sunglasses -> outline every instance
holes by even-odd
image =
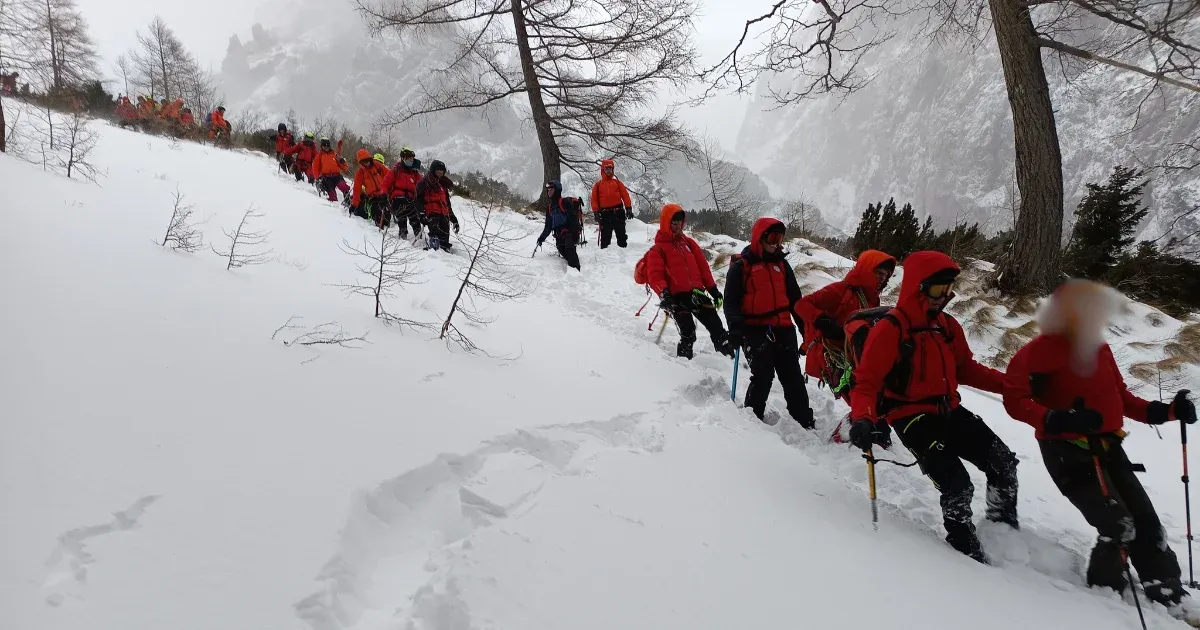
[[[926,296],[932,299],[939,299],[948,295],[952,292],[954,286],[954,282],[948,282],[950,283],[945,283],[926,285],[922,289]]]
[[[783,233],[777,232],[768,232],[764,238],[764,242],[771,245],[780,245],[782,242],[784,237]]]

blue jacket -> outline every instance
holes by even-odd
[[[581,230],[579,215],[582,209],[580,204],[569,201],[565,203],[560,193],[549,199],[548,208],[546,214],[544,229],[538,240],[542,243],[552,232],[556,238],[561,238],[564,230],[572,232],[570,238],[574,238]]]

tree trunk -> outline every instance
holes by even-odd
[[[6,135],[7,131],[3,108],[3,100],[0,96],[0,153],[6,153]]]
[[[529,37],[523,13],[523,0],[511,0],[514,27],[524,80],[543,161],[544,183],[551,181],[561,181],[561,154],[553,134],[552,121],[542,96],[540,81],[537,76],[531,49],[529,45]],[[536,203],[540,207],[547,202],[544,184]]]
[[[1061,239],[1063,223],[1063,192],[1062,161],[1053,108],[1037,36],[1027,6],[1017,0],[991,0],[989,4],[1013,116],[1016,174],[1021,201],[1020,213],[1015,226],[1012,248],[999,273],[999,286],[1006,294],[1046,294],[1060,283]]]
[[[63,89],[61,71],[61,60],[58,56],[59,53],[54,20],[52,14],[50,0],[46,0],[46,10],[47,28],[49,36],[50,58],[52,74],[52,79],[51,92],[57,92]]]

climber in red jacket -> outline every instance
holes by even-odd
[[[402,238],[407,238],[410,223],[415,237],[420,235],[423,227],[421,221],[422,212],[414,206],[417,186],[422,177],[414,151],[407,147],[402,147],[399,160],[391,170],[391,175],[385,182],[384,186],[391,199],[391,210]]]
[[[859,256],[854,268],[840,281],[834,282],[804,297],[797,303],[795,311],[803,322],[804,345],[806,349],[805,374],[824,380],[831,388],[838,387],[841,375],[840,365],[830,365],[828,354],[844,357],[844,327],[851,314],[859,310],[879,307],[881,293],[889,281],[896,267],[896,259],[879,250],[866,250]]]
[[[907,257],[897,306],[871,328],[853,378],[855,383],[851,392],[851,443],[864,450],[890,443],[890,427],[895,427],[900,440],[917,457],[922,469],[940,492],[946,540],[955,549],[980,562],[987,563],[972,521],[971,501],[975,490],[961,460],[966,460],[984,472],[987,479],[987,519],[1017,527],[1017,457],[980,418],[960,405],[959,383],[1000,394],[1004,375],[975,361],[961,325],[943,309],[954,296],[952,289],[960,270],[953,260],[941,252],[921,251]]]
[[[667,203],[662,209],[654,244],[645,257],[649,287],[661,298],[661,307],[672,315],[679,329],[681,338],[677,348],[677,357],[693,358],[693,345],[696,339],[696,318],[707,329],[718,352],[732,357],[734,352],[717,311],[723,296],[717,287],[708,263],[700,246],[683,232],[687,214],[679,204]]]
[[[1160,520],[1122,446],[1124,417],[1152,425],[1175,420],[1194,424],[1197,414],[1186,390],[1178,393],[1171,404],[1143,399],[1129,392],[1109,346],[1104,342],[1104,332],[1120,304],[1121,296],[1111,288],[1086,280],[1071,280],[1059,288],[1042,308],[1037,317],[1041,334],[1015,354],[1005,376],[1004,403],[1011,416],[1034,427],[1046,468],[1057,486],[1098,532],[1086,575],[1089,586],[1105,586],[1121,592],[1127,588],[1121,547],[1126,548],[1149,599],[1170,606],[1178,605],[1185,594],[1181,583],[1179,562],[1167,542]],[[1100,484],[1097,467],[1102,468],[1110,502]]]

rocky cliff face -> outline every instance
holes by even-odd
[[[914,20],[896,24],[898,35],[870,55],[868,70],[878,74],[871,84],[842,101],[829,97],[773,111],[763,81],[738,137],[738,152],[748,165],[790,195],[805,192],[821,206],[831,224],[845,228],[855,223],[868,203],[895,197],[898,202],[911,201],[919,213],[929,213],[947,223],[958,217],[985,222],[995,230],[1012,223],[1006,200],[1014,164],[1011,114],[999,60],[990,32],[983,46],[962,49],[939,47],[916,35],[920,25]],[[1138,109],[1147,92],[1146,82],[1139,76],[1104,68],[1094,69],[1068,83],[1054,60],[1047,56],[1047,71],[1051,83],[1063,156],[1068,221],[1088,182],[1105,180],[1115,164],[1148,166],[1160,162],[1174,142],[1195,139],[1200,120],[1200,108],[1194,96],[1169,86]],[[1153,210],[1143,235],[1156,235],[1167,219],[1200,202],[1200,172],[1168,175],[1156,172],[1146,200]],[[783,74],[770,79],[777,87],[792,79]]]

